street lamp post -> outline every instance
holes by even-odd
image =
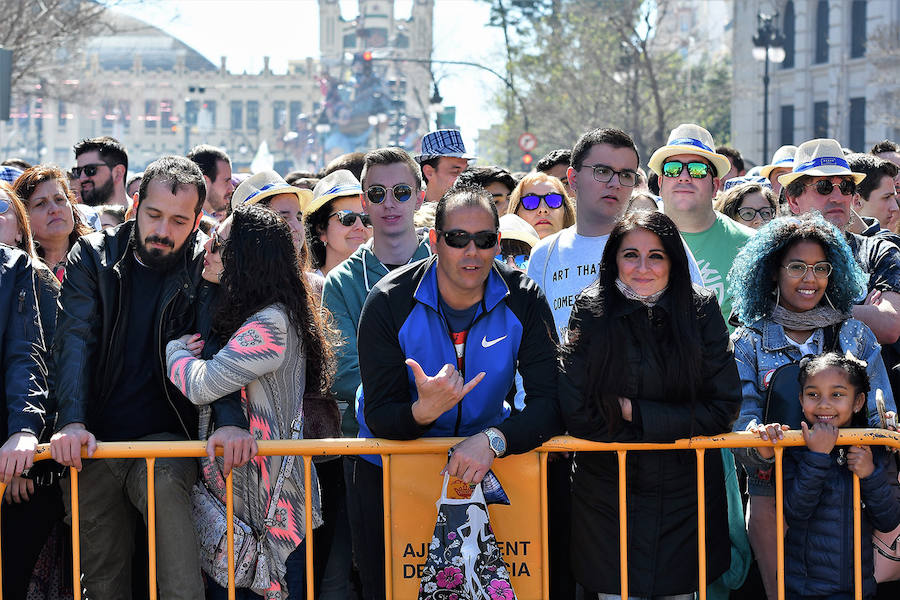
[[[758,14],[758,28],[757,35],[753,37],[754,47],[752,53],[755,60],[764,61],[764,75],[763,79],[764,89],[763,155],[763,163],[769,159],[768,146],[769,96],[769,62],[780,63],[784,61],[786,55],[784,47],[785,40],[783,35],[776,25],[777,11],[774,15]]]

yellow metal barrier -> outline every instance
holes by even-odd
[[[555,437],[536,450],[540,455],[540,477],[542,598],[549,598],[549,558],[547,544],[547,452],[616,451],[619,466],[620,572],[622,598],[628,595],[626,498],[627,494],[625,462],[628,451],[695,450],[697,457],[699,598],[706,599],[705,495],[704,458],[707,449],[760,447],[771,445],[748,433],[730,433],[717,436],[686,439],[670,443],[597,443],[565,436]],[[303,457],[305,472],[305,515],[311,515],[311,465],[313,456],[380,454],[383,458],[385,548],[390,549],[392,516],[390,494],[391,455],[416,455],[443,454],[459,440],[454,438],[429,438],[406,442],[375,439],[285,440],[259,442],[259,455],[295,455]],[[99,444],[93,458],[143,458],[147,461],[149,581],[150,599],[156,600],[155,502],[149,502],[154,496],[154,464],[157,457],[206,457],[204,441],[178,442],[116,442]],[[803,446],[804,442],[800,431],[791,431],[775,446],[778,599],[784,599],[783,448],[790,446]],[[882,445],[900,449],[900,434],[880,429],[843,429],[836,445]],[[73,587],[76,600],[81,599],[78,485],[78,473],[73,467],[70,471],[73,557]],[[854,474],[853,498],[854,506],[854,573],[855,599],[862,600],[860,488],[858,477]],[[229,574],[228,597],[234,600],[233,483],[231,475],[226,478],[228,530]],[[311,519],[306,518],[306,571],[311,575],[313,568],[313,547]],[[392,557],[390,551],[385,552],[386,599],[392,600]],[[50,459],[49,445],[39,445],[35,460]],[[313,576],[307,576],[307,599],[314,598]],[[0,484],[0,496],[6,487]]]

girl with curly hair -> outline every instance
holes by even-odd
[[[209,360],[198,359],[204,344],[197,333],[169,342],[167,349],[168,378],[200,409],[201,435],[209,426],[209,404],[218,398],[244,388],[246,393],[245,407],[251,431],[257,439],[291,439],[299,436],[298,425],[302,419],[301,403],[305,389],[326,390],[330,381],[332,349],[315,300],[307,284],[289,226],[277,213],[257,205],[241,205],[217,229],[207,244],[203,278],[220,286],[217,309],[212,316],[212,342],[222,346]],[[312,514],[304,514],[304,463],[291,457],[255,457],[249,464],[234,471],[234,513],[263,537],[269,574],[259,586],[252,585],[253,592],[275,599],[302,593],[304,577],[304,545],[305,519],[312,519],[314,528],[322,523],[316,473],[312,473]],[[203,463],[202,478],[209,491],[225,503],[225,483],[221,458]],[[274,524],[267,524],[270,502],[279,483],[283,483],[278,496]],[[225,598],[224,590],[210,581],[208,598]],[[238,598],[256,598],[249,590],[243,588]],[[281,476],[283,463],[291,467]]]
[[[818,355],[830,350],[843,354],[848,351],[865,361],[873,392],[868,395],[869,425],[878,426],[874,389],[883,389],[888,410],[896,410],[880,347],[873,332],[863,323],[850,317],[852,306],[866,296],[866,279],[842,234],[818,214],[778,218],[759,229],[737,256],[728,277],[736,314],[743,326],[733,332],[734,351],[741,380],[743,401],[740,414],[733,431],[750,431],[773,443],[782,438],[787,424],[765,422],[767,390],[777,369],[783,365],[799,362],[805,355]],[[749,478],[750,508],[748,532],[769,599],[776,598],[776,530],[773,474],[774,448],[763,447],[734,450],[735,457],[744,465]]]

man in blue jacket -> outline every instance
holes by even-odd
[[[358,349],[361,380],[357,414],[361,437],[412,439],[421,437],[470,436],[457,446],[445,470],[468,482],[480,482],[496,457],[529,451],[563,430],[556,401],[557,375],[556,357],[557,339],[549,306],[539,287],[522,273],[494,260],[499,246],[499,219],[491,195],[480,188],[451,189],[437,205],[434,229],[429,234],[433,257],[397,270],[381,280],[370,293],[362,311],[358,335]],[[359,568],[384,574],[380,460],[370,456],[365,494],[370,501],[368,546],[378,551],[356,559],[376,562]],[[523,375],[526,408],[513,416],[504,401],[518,371]]]

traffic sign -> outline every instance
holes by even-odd
[[[530,152],[536,148],[537,144],[537,139],[535,135],[531,133],[527,132],[520,135],[518,139],[518,145],[520,149],[524,152]]]

